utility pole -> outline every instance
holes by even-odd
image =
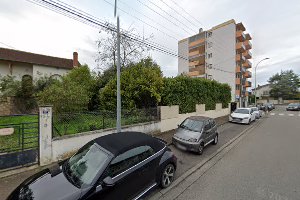
[[[244,107],[242,105],[242,91],[243,87],[242,80],[242,73],[243,75],[242,68],[242,51],[240,54],[240,100],[239,98],[240,102],[240,107]]]
[[[120,67],[120,29],[119,16],[117,16],[117,120],[116,124],[117,132],[121,132],[121,100],[120,83],[120,76],[121,72]],[[117,11],[117,0],[115,0],[114,16],[116,17]]]
[[[271,58],[265,58],[261,60],[257,63],[257,64],[255,68],[255,106],[257,106],[256,103],[257,105],[257,100],[256,97],[257,99],[256,95],[257,81],[256,71],[258,66],[262,61],[270,59]]]

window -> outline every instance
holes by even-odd
[[[191,130],[197,132],[201,131],[203,126],[203,122],[198,120],[195,120],[187,118],[187,119],[183,121],[180,125],[180,127],[186,129]]]
[[[211,129],[211,124],[208,122],[207,121],[204,127],[205,132],[206,131],[210,129]]]
[[[212,42],[207,42],[207,47],[210,48],[213,46]]]
[[[121,173],[130,168],[151,156],[155,153],[153,149],[149,146],[142,146],[126,151],[125,153],[121,154],[114,159],[111,163],[108,169],[108,175],[112,177],[113,177]]]
[[[212,64],[207,64],[207,68],[210,69],[212,68]]]
[[[207,38],[212,36],[212,32],[207,32]]]
[[[208,58],[212,58],[212,53],[209,53],[208,56]]]

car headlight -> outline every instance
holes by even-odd
[[[192,142],[196,142],[199,141],[195,138],[191,138],[187,141]]]

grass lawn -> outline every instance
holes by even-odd
[[[116,127],[116,116],[103,115],[103,113],[72,113],[74,114],[60,115],[54,115],[53,120],[53,137],[56,137],[90,131]],[[5,152],[9,149],[14,150],[12,149],[22,148],[22,141],[24,141],[24,148],[34,147],[37,146],[38,138],[37,139],[38,127],[38,115],[28,115],[24,116],[0,116],[0,129],[9,127],[14,129],[14,134],[7,136],[0,136],[0,153]],[[122,121],[122,126],[140,123],[145,122],[152,121],[156,118],[148,115],[142,112],[137,112],[130,115],[123,115]],[[24,128],[24,140],[22,137],[22,131]]]

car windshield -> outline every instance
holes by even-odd
[[[90,143],[85,146],[81,149],[65,163],[63,169],[64,173],[68,180],[76,186],[80,188],[83,184],[87,184],[87,185],[91,184],[97,174],[106,164],[108,162],[109,156],[106,152],[102,151],[97,144]]]
[[[198,132],[202,130],[203,125],[203,121],[194,120],[190,119],[187,119],[179,125],[181,126],[179,127],[193,131],[197,131]]]
[[[294,103],[290,104],[288,105],[290,106],[298,106],[298,104]]]
[[[249,114],[249,110],[247,109],[238,109],[233,112],[235,113],[248,114]]]

